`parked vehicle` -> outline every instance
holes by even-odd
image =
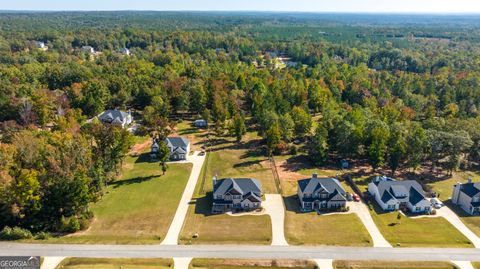
[[[360,200],[361,200],[359,195],[357,194],[353,194],[352,197],[353,195],[353,200],[356,202],[360,202]]]
[[[437,209],[439,209],[445,205],[438,199],[436,198],[431,198],[430,201],[433,207]]]

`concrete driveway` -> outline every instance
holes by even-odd
[[[360,202],[348,202],[346,205],[350,207],[350,211],[357,214],[360,219],[371,236],[373,241],[373,247],[392,247],[390,243],[383,237],[371,216],[368,207],[364,203]]]
[[[285,238],[284,233],[285,213],[285,209],[284,205],[283,198],[280,194],[265,194],[266,201],[262,202],[262,206],[265,210],[266,214],[270,215],[272,226],[272,245],[279,246],[289,246]]]
[[[319,269],[334,269],[333,266],[333,260],[331,259],[314,259],[313,261],[316,263]]]
[[[440,209],[437,209],[437,215],[435,216],[442,217],[443,217],[448,221],[456,228],[466,237],[470,240],[475,247],[476,248],[480,248],[480,238],[467,227],[461,220],[454,211],[452,211],[449,207],[445,206]]]
[[[54,269],[59,265],[61,261],[65,259],[65,257],[44,257],[43,264],[42,262],[41,269]]]
[[[187,214],[190,202],[194,193],[195,188],[206,156],[198,156],[199,151],[195,151],[193,155],[189,155],[186,162],[192,163],[193,165],[191,173],[174,217],[168,231],[166,236],[161,244],[164,245],[178,245],[178,238],[182,228],[185,218]]]

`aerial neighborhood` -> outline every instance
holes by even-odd
[[[296,12],[188,12],[172,11],[24,12],[0,11],[0,268],[5,257],[33,256],[46,269],[146,268],[185,269],[381,269],[480,269],[480,15],[474,14],[351,14]],[[297,0],[290,3],[309,2],[305,10],[323,1]],[[159,1],[164,9],[181,1]],[[274,1],[264,7],[277,7],[282,1]],[[55,2],[59,5],[66,1],[43,0],[38,3]],[[233,1],[237,5],[262,1]],[[192,1],[202,6],[215,1]]]

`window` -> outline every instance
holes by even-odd
[[[321,194],[321,198],[324,199],[328,198],[328,194]]]
[[[417,207],[416,206],[415,211],[421,211],[421,207]]]
[[[217,194],[216,199],[222,199],[222,195],[218,195]]]

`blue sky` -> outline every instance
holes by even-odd
[[[298,11],[321,12],[388,12],[411,13],[480,13],[480,0],[0,0],[0,10],[247,10],[270,11]]]

